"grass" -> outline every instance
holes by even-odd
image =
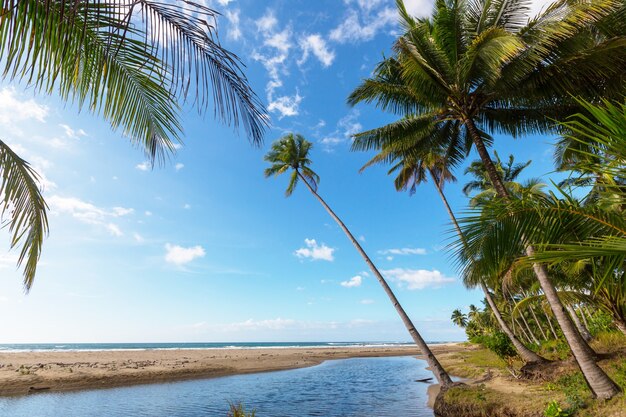
[[[466,415],[491,417],[496,416],[543,416],[548,415],[580,417],[626,417],[626,397],[623,393],[609,401],[597,401],[593,399],[582,375],[571,361],[564,362],[554,379],[546,382],[539,382],[515,379],[508,373],[505,362],[489,351],[476,345],[467,344],[465,351],[444,355],[439,359],[451,374],[479,382],[468,381],[467,386],[450,389],[445,395],[446,402],[455,405],[459,411],[459,416]],[[599,364],[621,388],[626,392],[626,337],[618,332],[598,334],[591,346],[604,357]],[[557,343],[542,346],[541,353],[553,359],[568,359],[569,350]],[[550,410],[560,409],[562,413],[550,414]],[[477,413],[464,413],[468,409]],[[521,367],[521,363],[517,363],[513,366]]]

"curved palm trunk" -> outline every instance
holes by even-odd
[[[532,331],[522,311],[520,311],[519,315],[526,328],[526,333],[531,343],[535,343],[536,345],[540,345],[540,343]],[[513,309],[514,311],[517,307],[517,302],[514,297],[510,295],[511,300],[513,304]],[[513,310],[512,313],[513,315]]]
[[[306,179],[298,171],[298,176],[306,185],[309,190],[318,200],[344,232],[368,265],[370,269],[381,285],[401,318],[405,326],[427,361],[431,370],[434,374],[442,388],[446,388],[452,385],[452,380],[432,352],[413,324],[384,278],[358,242],[346,226],[319,195],[310,185]]]
[[[585,313],[581,307],[580,306],[577,310],[580,314],[580,316],[584,325],[585,329],[589,330],[589,324],[586,317]]]
[[[565,306],[565,307],[572,319],[576,327],[580,333],[583,338],[588,342],[592,339],[592,337],[587,328],[581,322],[577,314],[570,304],[566,305]]]
[[[609,399],[618,394],[621,390],[596,363],[595,353],[585,341],[575,327],[558,297],[556,289],[550,280],[545,266],[535,263],[532,268],[548,301],[556,319],[589,387],[595,396],[602,399]],[[490,180],[500,198],[509,199],[509,195],[494,165],[482,139],[472,119],[468,117],[464,122],[481,159],[484,164]],[[535,251],[531,245],[527,245],[525,251],[528,256],[534,255]]]
[[[558,340],[558,336],[552,324],[550,317],[548,313],[545,313],[546,318],[550,329],[553,336],[555,340]]]
[[[546,333],[541,325],[541,323],[538,318],[533,309],[532,306],[529,306],[529,309],[533,318],[543,337],[543,340],[548,340],[548,337]]]
[[[489,305],[491,308],[501,329],[510,339],[521,358],[526,362],[544,362],[546,360],[529,349],[518,339],[508,325],[503,319],[500,311],[492,298],[490,292],[482,280],[481,282],[481,288]],[[451,219],[459,237],[465,246],[465,239],[457,220],[440,186],[440,185],[432,171],[430,171],[430,174],[437,190]]]
[[[617,328],[625,335],[626,335],[626,322],[620,319],[615,319],[614,317],[614,322]]]

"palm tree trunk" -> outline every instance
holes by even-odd
[[[490,292],[482,280],[480,284],[486,299],[493,312],[500,327],[504,333],[508,336],[521,358],[526,362],[545,362],[546,360],[529,349],[518,339],[508,325],[503,319],[500,311],[492,298]],[[439,182],[431,169],[430,171],[430,175],[441,198],[460,239],[465,246],[466,242],[457,220],[447,200]]]
[[[531,344],[533,343],[527,332],[517,319],[513,319],[517,326],[520,330],[521,332],[519,333],[523,334],[526,340],[526,343]]]
[[[522,311],[520,311],[520,316],[526,328],[527,332],[532,340],[536,345],[540,345],[540,343],[532,331],[525,317],[524,316]],[[510,297],[513,303],[515,309],[517,307],[517,303],[513,296],[511,295]]]
[[[318,200],[326,210],[337,223],[363,258],[368,266],[383,288],[402,320],[405,326],[422,353],[442,388],[448,388],[453,383],[450,377],[430,349],[415,327],[384,278],[353,235],[341,220],[311,186],[301,173],[297,171],[299,177],[305,184],[309,190]]]
[[[568,304],[564,306],[571,317],[576,327],[582,336],[585,340],[585,341],[589,341],[593,338],[589,332],[586,327],[582,324],[577,314],[570,304]]]
[[[553,326],[550,318],[549,313],[545,313],[546,318],[552,334],[555,340],[558,340],[558,336]]]
[[[496,318],[496,319],[504,333],[508,336],[521,358],[526,362],[546,362],[546,360],[528,348],[517,338],[503,319],[500,312],[492,298],[490,292],[483,282],[481,282],[481,287],[490,306]]]
[[[621,390],[596,363],[595,353],[581,336],[568,316],[547,273],[545,266],[535,263],[533,269],[542,289],[569,346],[594,396],[603,399],[609,399],[618,394]],[[481,159],[484,164],[490,180],[496,191],[500,197],[508,200],[510,197],[494,165],[482,139],[472,119],[466,117],[465,124]],[[526,245],[526,252],[527,256],[533,256],[536,250],[530,245]]]
[[[625,335],[626,335],[626,322],[623,320],[618,318],[614,318],[614,322],[617,328]]]
[[[548,340],[548,337],[541,324],[539,320],[532,307],[533,306],[529,306],[529,309],[537,326],[539,329],[543,337],[543,340]]]
[[[587,330],[589,330],[589,326],[584,310],[579,306],[578,308],[578,312],[580,312],[580,316],[582,319],[584,326]]]

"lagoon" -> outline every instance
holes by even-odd
[[[73,392],[51,393],[41,393],[20,397],[10,397],[0,398],[0,415],[10,417],[127,417],[180,417],[227,416],[229,402],[236,403],[243,402],[248,409],[255,408],[259,417],[269,416],[300,417],[310,416],[343,417],[371,416],[386,417],[433,417],[433,410],[427,407],[427,385],[415,380],[432,376],[425,361],[407,357],[357,358],[327,361],[319,365],[307,368],[205,379]]]

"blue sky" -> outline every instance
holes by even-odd
[[[263,157],[273,140],[288,132],[299,132],[314,143],[313,168],[321,176],[320,193],[354,233],[388,279],[404,307],[428,341],[464,340],[464,333],[448,320],[453,309],[480,303],[480,293],[464,289],[450,254],[444,250],[451,235],[448,217],[431,183],[422,186],[414,196],[395,192],[384,167],[357,172],[371,155],[349,151],[351,134],[395,120],[370,106],[347,107],[346,97],[389,50],[398,29],[393,0],[276,1],[218,0],[211,4],[223,12],[219,30],[224,44],[242,58],[251,84],[270,111],[272,126],[261,149],[251,146],[244,137],[189,108],[183,112],[184,145],[165,166],[151,169],[142,152],[105,122],[51,96],[40,95],[8,81],[0,82],[0,129],[3,139],[40,172],[50,210],[50,230],[31,294],[23,295],[20,270],[15,270],[16,251],[9,251],[8,231],[0,234],[0,332],[3,342],[285,341],[410,340],[384,293],[341,230],[304,187],[285,199],[286,178],[265,179]],[[519,161],[534,160],[526,175],[547,179],[552,171],[550,137],[529,137],[518,140],[496,136],[496,148],[503,157],[513,152]],[[447,186],[446,193],[456,211],[467,206],[460,187],[467,181],[458,170],[459,183]],[[431,6],[426,0],[412,1],[406,4],[417,16],[429,14]]]

